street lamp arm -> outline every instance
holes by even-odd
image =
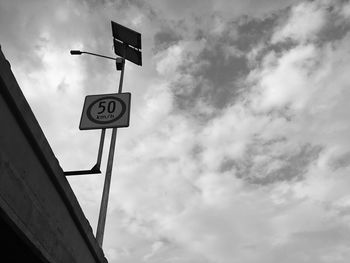
[[[105,58],[113,60],[116,60],[116,58],[111,57],[102,55],[89,52],[84,52],[83,50],[82,54],[83,53],[96,56]]]
[[[114,60],[116,60],[116,58],[111,57],[98,54],[94,53],[88,52],[77,50],[71,50],[70,53],[72,55],[76,55],[87,54],[100,57],[109,59]]]

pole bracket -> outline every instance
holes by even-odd
[[[78,175],[91,174],[99,174],[101,173],[100,168],[101,167],[97,164],[95,164],[92,168],[91,170],[85,170],[69,171],[65,171],[64,174],[66,176]]]
[[[101,173],[100,168],[102,157],[103,147],[105,136],[105,129],[102,129],[101,134],[99,147],[97,161],[95,165],[89,170],[85,170],[69,171],[65,171],[64,174],[66,176],[78,175],[91,174],[99,174]]]

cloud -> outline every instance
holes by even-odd
[[[304,42],[310,40],[314,40],[317,34],[324,26],[326,22],[327,17],[327,13],[326,6],[323,6],[321,2],[317,1],[316,3],[312,2],[304,2],[299,4],[292,8],[290,15],[285,23],[279,30],[275,32],[272,39],[272,43],[280,41],[289,40],[295,40],[299,42]]]
[[[258,0],[248,1],[237,0],[233,1],[225,0],[215,0],[217,1],[210,0],[200,1],[198,0],[189,2],[183,0],[174,2],[169,0],[165,1],[155,0],[150,2],[154,9],[156,10],[169,20],[172,20],[188,18],[192,16],[197,16],[201,17],[209,15],[216,12],[224,15],[225,19],[237,18],[243,14],[247,14],[251,16],[258,16],[284,8],[294,3],[301,2],[297,0]]]
[[[152,176],[152,182],[142,176],[141,188],[136,185],[138,195],[126,197],[121,205],[138,218],[152,223],[155,238],[162,236],[187,249],[188,254],[200,255],[210,262],[232,262],[232,255],[236,256],[238,262],[257,262],[261,259],[270,262],[280,262],[287,251],[290,255],[285,261],[326,262],[345,262],[348,252],[340,232],[348,233],[348,227],[339,216],[338,200],[343,200],[347,195],[346,191],[337,192],[341,184],[345,185],[346,166],[338,169],[336,175],[329,164],[336,152],[348,149],[346,136],[348,129],[346,118],[347,106],[342,102],[347,97],[345,73],[348,67],[347,50],[348,34],[339,39],[319,45],[316,38],[296,38],[297,43],[279,50],[267,50],[262,56],[261,64],[252,70],[247,81],[248,91],[238,94],[234,104],[228,104],[220,110],[213,108],[220,113],[203,123],[193,120],[191,115],[169,115],[164,123],[187,123],[179,128],[166,125],[158,127],[158,137],[143,141],[143,149],[154,148],[151,158],[145,154],[139,160],[148,160],[146,177]],[[179,48],[180,40],[161,53],[169,59],[160,72],[174,81],[172,91],[177,93],[177,76],[186,76],[177,59],[182,56]],[[171,138],[177,138],[176,142],[180,147],[173,147]],[[173,58],[174,50],[179,50],[178,58]],[[202,61],[201,56],[194,56],[196,62]],[[261,45],[270,45],[265,38]],[[199,73],[206,64],[199,66]],[[292,15],[288,23],[294,23]],[[191,68],[191,59],[186,67]],[[335,241],[329,245],[329,239]],[[303,249],[297,244],[304,244]],[[183,138],[180,133],[187,134]]]

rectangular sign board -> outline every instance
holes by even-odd
[[[128,127],[130,118],[130,105],[131,93],[114,93],[112,94],[108,94],[90,95],[86,96],[83,108],[79,129],[84,130],[96,129],[111,128]]]
[[[123,45],[124,44],[114,39],[114,48],[115,54],[125,58],[126,59],[140,66],[142,66],[142,56],[140,51],[131,47]],[[124,47],[125,49],[125,54],[124,51]]]
[[[120,40],[120,41],[129,45],[132,46],[137,49],[141,49],[141,34],[133,30],[123,26],[113,21],[111,21],[112,29],[112,33],[114,38]]]

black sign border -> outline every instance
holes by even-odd
[[[118,120],[123,117],[126,111],[126,106],[125,102],[121,99],[117,97],[111,96],[106,96],[108,97],[104,97],[94,100],[89,106],[86,113],[89,120],[94,123],[99,124],[109,124],[114,122]],[[118,116],[118,117],[113,119],[109,121],[99,121],[94,119],[91,114],[91,109],[97,102],[101,100],[105,100],[106,99],[111,99],[116,100],[121,104],[122,108],[121,112]]]

